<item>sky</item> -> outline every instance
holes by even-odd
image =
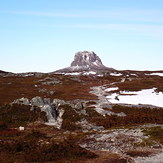
[[[104,65],[108,67],[112,67],[118,70],[124,70],[128,69],[133,70],[163,70],[163,0],[0,0],[0,70],[15,72],[50,72],[67,67],[70,65],[74,58],[75,53],[79,51],[94,51],[101,59]]]

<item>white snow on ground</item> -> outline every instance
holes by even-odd
[[[110,87],[112,88],[108,88],[104,91],[111,92],[109,91],[114,91],[120,89],[117,87]]]
[[[89,74],[95,75],[97,73],[93,71],[91,71],[83,73],[83,75],[91,75]]]
[[[131,74],[129,75],[138,76],[137,74],[136,74]]]
[[[115,76],[121,76],[123,74],[119,73],[110,73],[110,75]]]
[[[102,77],[105,75],[102,74],[100,74],[96,76]]]
[[[30,74],[25,74],[24,77],[33,76],[35,75],[32,73],[28,73]]]
[[[139,91],[125,92],[127,91],[121,91],[120,94],[114,93],[107,96],[107,97],[109,101],[109,102],[114,103],[121,103],[134,104],[136,105],[141,104],[145,104],[154,105],[159,107],[163,107],[163,94],[162,92],[156,93],[155,90],[157,88],[154,88],[150,89],[146,89]]]
[[[148,75],[154,75],[163,76],[163,73],[153,73],[149,74],[145,74]]]
[[[80,74],[85,75],[95,75],[97,73],[93,71],[89,71],[87,72],[82,73],[80,72],[75,72],[63,73],[65,75],[82,75]]]
[[[78,72],[75,72],[71,73],[66,73],[63,75],[80,75],[80,73]]]

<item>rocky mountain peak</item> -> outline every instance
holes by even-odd
[[[91,51],[80,51],[76,53],[75,54],[74,59],[71,64],[70,67],[69,67],[56,71],[58,74],[58,72],[60,73],[77,72],[89,71],[93,71],[97,72],[95,71],[110,70],[114,70],[113,68],[109,68],[103,65],[102,61],[101,60],[97,55],[95,52]]]
[[[75,60],[71,63],[71,67],[75,67],[76,66],[81,67],[85,66],[84,67],[94,68],[98,68],[102,67],[101,68],[105,67],[102,63],[101,59],[92,51],[80,51],[76,53],[74,59]]]

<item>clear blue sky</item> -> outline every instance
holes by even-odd
[[[75,52],[85,50],[94,51],[101,59],[106,66],[121,70],[127,69],[148,70],[163,70],[163,0],[0,0],[0,70],[16,72],[28,72],[32,71],[49,72],[69,66],[74,57]]]

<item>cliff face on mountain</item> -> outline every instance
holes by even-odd
[[[70,67],[65,68],[57,71],[55,72],[62,72],[60,73],[69,72],[77,72],[88,71],[92,71],[109,70],[114,70],[113,68],[109,68],[103,65],[103,64],[100,58],[92,51],[80,51],[76,53],[74,59],[71,64]]]

